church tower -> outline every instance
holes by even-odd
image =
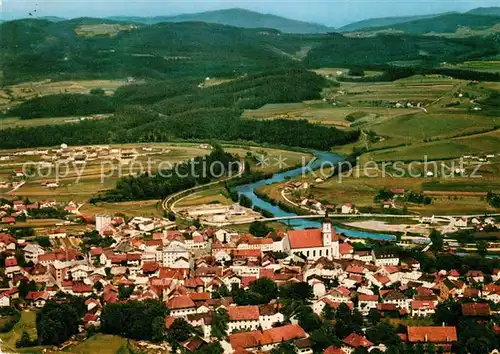
[[[326,247],[331,247],[332,245],[332,227],[331,223],[329,219],[325,219],[322,224],[322,230],[323,246]]]

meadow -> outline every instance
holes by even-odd
[[[8,109],[28,100],[38,97],[59,94],[84,94],[88,93],[93,89],[100,89],[104,90],[105,94],[110,95],[114,93],[117,88],[127,83],[127,79],[105,80],[95,80],[53,81],[49,80],[26,82],[0,88],[0,112],[4,112]],[[4,124],[0,119],[0,128]]]

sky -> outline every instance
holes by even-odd
[[[318,23],[334,27],[338,27],[356,21],[369,18],[395,16],[416,15],[455,11],[463,12],[477,7],[500,6],[500,0],[368,0],[273,0],[256,0],[252,1],[238,0],[102,0],[0,0],[1,18],[5,20],[14,18],[29,17],[30,13],[37,16],[58,16],[67,18],[84,17],[102,17],[122,15],[133,16],[149,16],[172,15],[238,7],[260,12],[273,14],[299,20]]]

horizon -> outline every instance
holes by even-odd
[[[53,16],[68,19],[83,17],[105,18],[110,17],[143,17],[172,16],[238,8],[300,21],[309,22],[337,28],[355,22],[374,18],[425,15],[449,12],[465,12],[480,7],[499,7],[498,1],[487,0],[475,1],[468,0],[456,2],[448,0],[434,1],[423,0],[403,1],[371,1],[367,0],[349,1],[328,0],[311,2],[301,1],[279,1],[274,3],[256,2],[250,3],[244,0],[229,0],[213,1],[201,0],[185,2],[176,1],[165,3],[160,3],[153,1],[124,0],[120,1],[110,0],[106,1],[90,0],[84,5],[79,0],[4,0],[0,0],[1,19],[6,21],[14,19],[48,17]]]

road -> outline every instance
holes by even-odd
[[[175,203],[175,202],[177,198],[185,193],[188,193],[183,197],[186,197],[192,193],[190,192],[195,192],[202,189],[222,183],[226,182],[239,177],[245,172],[245,165],[244,160],[240,160],[240,169],[236,175],[220,180],[206,184],[198,186],[193,187],[176,193],[166,198],[162,202],[162,208],[163,210],[172,212],[174,215],[176,214],[172,207]],[[174,203],[170,205],[173,201]]]

